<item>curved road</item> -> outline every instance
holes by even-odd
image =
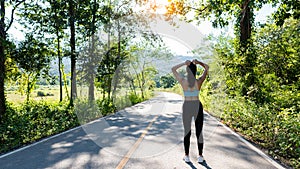
[[[226,127],[211,116],[205,113],[204,128],[204,154],[205,162],[201,164],[196,163],[197,151],[194,125],[192,124],[192,132],[190,152],[191,163],[187,164],[182,159],[184,153],[182,140],[183,134],[183,129],[181,119],[181,107],[183,102],[181,96],[172,93],[160,92],[155,98],[125,109],[113,115],[102,118],[60,134],[43,140],[34,144],[0,156],[0,169],[105,169],[191,169],[211,168],[216,169],[267,169],[284,168],[269,157]]]

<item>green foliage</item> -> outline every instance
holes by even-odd
[[[14,43],[9,41],[7,41],[6,44],[6,57],[5,61],[6,77],[5,77],[8,82],[12,84],[13,83],[15,82],[20,75],[20,71],[16,62],[13,58],[14,52],[15,54],[16,47]]]
[[[46,93],[42,91],[38,91],[37,94],[37,96],[43,97],[46,96],[54,96],[54,94],[48,93]]]
[[[46,44],[33,37],[33,35],[31,34],[27,34],[25,40],[20,43],[14,54],[12,58],[14,59],[22,71],[22,74],[19,82],[20,86],[20,91],[25,91],[25,92],[27,96],[27,101],[29,101],[29,98],[30,94],[34,88],[35,85],[38,77],[43,73],[47,74],[47,72],[49,68],[51,57],[50,59],[51,54],[46,45]]]
[[[38,91],[37,94],[37,96],[41,96],[42,97],[47,95],[42,91]]]
[[[129,95],[129,99],[132,104],[133,105],[143,101],[143,98],[133,92],[132,91]]]
[[[98,100],[97,103],[98,106],[102,115],[106,116],[106,115],[114,113],[116,111],[116,107],[112,100],[110,99],[105,99],[101,100]]]
[[[160,85],[164,88],[171,88],[175,85],[176,81],[176,79],[170,74],[166,74],[168,75],[161,76],[160,79]]]
[[[38,73],[45,69],[48,65],[49,67],[51,53],[48,49],[46,44],[42,42],[37,39],[31,34],[27,34],[24,41],[21,42],[16,50],[15,55],[14,53],[13,58],[22,69],[28,72],[38,72]]]
[[[118,73],[120,73],[122,66],[120,66],[121,62],[128,57],[128,52],[126,49],[126,41],[122,41],[121,49],[120,56],[117,46],[119,45],[116,43],[112,44],[112,46],[106,53],[97,69],[96,80],[98,82],[98,86],[96,87],[100,87],[103,91],[108,93],[109,95],[111,94],[111,90],[112,84],[114,84],[118,82],[113,83],[113,78],[114,76],[119,77]]]
[[[296,0],[282,0],[284,1],[280,1],[279,0],[280,4],[276,12],[272,15],[276,23],[276,25],[282,26],[287,19],[292,18],[299,20],[300,18],[300,10],[299,5],[300,7],[300,1]],[[273,0],[273,5],[274,3],[274,2]],[[278,2],[279,1],[275,1],[276,2]]]
[[[134,45],[130,46],[130,53],[129,58],[125,60],[124,65],[126,77],[126,81],[130,82],[131,89],[134,91],[137,89],[139,89],[143,99],[145,98],[146,92],[148,90],[152,90],[155,85],[155,77],[158,72],[155,66],[155,62],[156,63],[158,59],[166,59],[170,57],[170,51],[168,50],[164,47],[160,46],[160,43],[154,44],[150,43],[150,42],[145,40],[141,40],[141,41],[135,43]]]
[[[45,137],[56,134],[79,125],[76,115],[71,107],[70,108],[66,102],[56,104],[43,102],[28,102],[27,104],[23,104],[19,106],[15,106],[8,103],[6,115],[1,119],[0,126],[1,135],[0,140],[2,146],[1,147],[0,152],[2,153],[21,146],[25,144],[28,144]]]
[[[116,112],[116,105],[111,99],[107,99],[92,101],[85,99],[76,99],[73,107],[69,106],[68,100],[58,103],[49,103],[41,101],[37,102],[29,102],[17,106],[12,104],[7,103],[7,111],[0,122],[0,144],[1,142],[0,154],[36,141],[49,136],[60,133],[77,126]],[[138,96],[131,94],[128,99],[134,104],[143,101],[140,96]]]
[[[300,99],[299,91],[300,87],[299,78],[299,67],[300,61],[298,56],[300,52],[299,21],[291,19],[289,19],[280,27],[273,24],[267,24],[262,28],[257,30],[257,34],[254,38],[252,49],[257,49],[253,52],[249,51],[249,57],[253,58],[252,63],[253,69],[249,71],[243,67],[249,64],[249,60],[242,55],[238,55],[230,50],[235,46],[236,41],[220,37],[215,47],[217,59],[217,64],[223,66],[224,76],[211,78],[202,88],[201,96],[204,100],[205,107],[212,111],[217,111],[216,115],[222,119],[226,124],[243,134],[247,138],[269,150],[269,154],[276,158],[282,159],[295,168],[299,168],[300,154],[299,148],[300,140]],[[219,99],[218,105],[213,104],[214,100],[218,99],[215,94],[222,96],[222,92],[226,98]],[[251,74],[255,80],[249,85],[246,80]],[[218,81],[226,83],[216,88],[214,83]],[[223,113],[218,113],[220,107],[223,108]],[[210,72],[211,77],[215,72]],[[245,73],[241,71],[247,70]],[[244,92],[246,88],[246,96]]]
[[[93,101],[86,99],[79,99],[79,98],[75,100],[74,105],[74,112],[76,113],[78,120],[81,123],[79,124],[84,124],[91,121],[99,118],[103,116],[102,112],[103,113],[106,113],[101,111],[99,110],[105,110],[105,108],[103,107],[97,107],[100,106],[104,106],[106,105],[98,104],[98,102]]]
[[[296,107],[287,108],[283,108],[280,110],[276,109],[277,105],[273,103],[264,104],[263,106],[258,107],[256,103],[252,101],[246,99],[242,97],[235,97],[234,99],[230,99],[226,106],[225,111],[221,117],[226,123],[228,125],[243,134],[247,138],[253,141],[268,150],[271,155],[276,158],[281,158],[283,157],[289,161],[290,165],[292,165],[296,168],[299,167],[300,149],[299,151],[300,139],[300,124],[300,116],[299,112],[295,111]]]
[[[277,81],[280,84],[290,85],[298,82],[300,75],[300,59],[299,55],[300,51],[300,21],[298,20],[288,19],[282,27],[276,26],[275,24],[271,24],[267,25],[263,28],[258,31],[257,42],[256,46],[258,46],[258,66],[257,70],[260,71],[257,73],[270,74],[274,74],[278,78]]]

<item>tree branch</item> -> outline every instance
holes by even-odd
[[[247,8],[250,1],[251,0],[248,0],[244,2],[242,8],[241,6],[242,10],[241,12],[242,14],[241,22],[244,20]]]
[[[202,12],[206,10],[207,9],[207,5],[205,8],[201,9],[196,8],[189,6],[188,7],[188,8],[192,9],[201,13]]]
[[[20,0],[22,1],[16,1],[18,2],[14,7],[12,10],[11,15],[11,19],[9,24],[5,31],[6,33],[8,31],[12,24],[14,19],[14,13],[18,6],[24,2],[26,1],[24,0]]]

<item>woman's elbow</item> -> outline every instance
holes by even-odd
[[[209,67],[206,63],[205,68],[205,69],[209,70]]]
[[[172,72],[175,72],[176,70],[175,66],[174,68],[173,66],[171,69]]]

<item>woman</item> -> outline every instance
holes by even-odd
[[[192,117],[194,117],[195,123],[196,132],[198,149],[199,156],[198,156],[197,160],[200,164],[204,161],[202,153],[203,151],[203,137],[202,133],[203,123],[203,108],[201,103],[199,99],[199,92],[204,81],[207,75],[209,67],[208,65],[195,59],[192,62],[188,60],[183,63],[176,65],[172,67],[172,71],[175,77],[181,85],[183,89],[184,95],[183,112],[182,116],[184,129],[184,143],[185,155],[183,159],[186,162],[190,162],[189,155],[190,140],[191,132],[191,123]],[[187,78],[183,78],[177,71],[177,69],[185,65],[186,65]],[[205,70],[200,78],[196,79],[197,64],[201,65]]]

